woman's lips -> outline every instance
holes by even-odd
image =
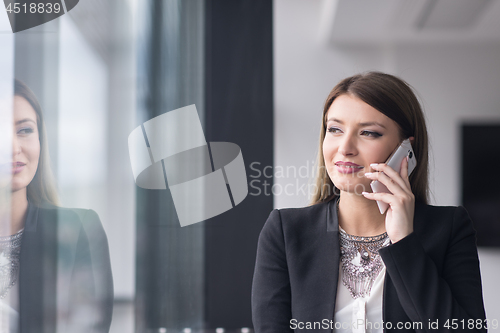
[[[339,165],[336,165],[337,169],[340,173],[347,174],[355,173],[359,171],[364,168],[361,166],[356,167],[352,166],[349,166],[341,164],[337,164]]]
[[[25,164],[14,164],[12,170],[13,173],[15,174],[19,173],[25,168]]]

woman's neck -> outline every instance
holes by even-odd
[[[0,215],[0,236],[6,236],[15,234],[23,228],[26,218],[28,208],[28,204],[26,188],[15,192],[11,192],[10,203],[10,211],[2,207]]]
[[[385,232],[385,213],[381,215],[376,201],[367,199],[361,195],[359,195],[352,193],[341,191],[341,198],[339,204],[339,224],[346,233],[359,236],[373,236],[381,234]]]

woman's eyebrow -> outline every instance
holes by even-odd
[[[33,122],[36,126],[36,122],[33,120],[29,118],[24,118],[26,119],[22,119],[16,122],[16,125],[18,125],[25,122]]]
[[[385,129],[387,128],[382,124],[377,122],[361,122],[363,123],[358,123],[358,125],[363,126],[377,125]],[[333,121],[342,124],[344,124],[344,122],[338,119],[334,118],[330,118],[326,121]]]

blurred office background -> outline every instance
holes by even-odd
[[[466,162],[489,163],[499,154],[496,135],[500,119],[500,0],[229,0],[82,0],[73,10],[58,19],[14,35],[6,33],[6,17],[1,17],[2,71],[27,83],[36,92],[46,116],[52,162],[64,206],[94,209],[101,218],[109,240],[115,288],[115,306],[111,332],[179,332],[186,328],[196,331],[245,332],[251,330],[250,289],[258,234],[272,208],[297,207],[308,205],[308,185],[312,183],[324,99],[339,79],[368,70],[379,70],[400,76],[415,88],[423,104],[430,136],[431,205],[465,205],[484,233],[498,236],[499,196],[494,192],[478,203],[466,193],[485,193],[499,185],[494,166],[487,172],[476,171]],[[135,187],[126,143],[130,132],[143,122],[165,112],[195,103],[208,141],[236,142],[242,149],[249,182],[254,181],[244,202],[230,211],[199,224],[180,229],[169,191],[149,191]],[[494,280],[500,275],[500,242],[487,241],[479,250],[487,315],[491,319],[500,319],[499,291]],[[478,135],[483,135],[489,149],[475,147]],[[463,170],[472,170],[472,179]]]

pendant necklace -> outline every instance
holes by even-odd
[[[23,229],[13,235],[0,237],[0,299],[5,298],[10,288],[16,284],[19,270],[19,263],[22,237],[24,229]]]
[[[383,262],[378,252],[380,248],[390,245],[390,241],[387,232],[376,236],[364,237],[366,236],[356,236],[348,234],[341,228],[339,223],[339,235],[340,241],[341,259],[343,275],[342,281],[354,299],[361,297],[369,296],[374,282],[383,267]],[[337,202],[337,217],[338,215],[340,198]]]

